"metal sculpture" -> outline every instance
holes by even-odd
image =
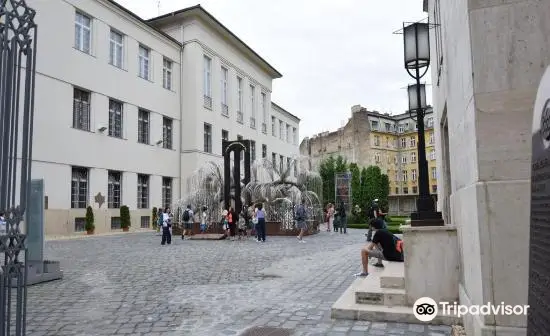
[[[250,140],[243,140],[231,141],[223,140],[222,145],[222,151],[224,159],[224,209],[228,209],[230,205],[231,195],[231,184],[230,180],[231,176],[231,153],[234,154],[233,162],[234,170],[233,176],[234,196],[234,209],[238,212],[240,212],[242,208],[241,187],[243,181],[245,186],[250,180],[250,169],[251,159],[250,155],[251,145]],[[240,167],[241,159],[241,153],[244,153],[244,180],[241,181]]]
[[[37,27],[34,21],[36,12],[27,6],[24,0],[0,0],[0,211],[4,213],[6,222],[6,232],[0,235],[0,253],[4,253],[4,262],[0,269],[0,336],[11,335],[25,335],[26,313],[26,284],[27,270],[26,235],[22,233],[20,225],[26,214],[31,174],[34,97],[36,57],[36,45]]]

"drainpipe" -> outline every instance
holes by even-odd
[[[181,27],[181,38],[180,45],[181,43],[180,54],[180,60],[179,83],[180,87],[179,94],[179,104],[180,124],[179,141],[178,162],[179,172],[178,171],[179,177],[179,199],[182,199],[183,195],[183,187],[182,164],[182,150],[183,128],[183,94],[183,52],[184,48],[183,39],[183,24]]]

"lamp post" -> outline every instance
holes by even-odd
[[[411,214],[411,226],[435,226],[444,225],[441,213],[436,211],[436,207],[433,199],[430,194],[429,187],[429,183],[428,164],[426,158],[424,116],[427,107],[426,100],[426,88],[425,84],[420,84],[420,80],[424,77],[428,70],[430,63],[429,23],[416,22],[403,27],[404,45],[404,62],[405,68],[408,73],[417,83],[408,86],[409,113],[415,112],[417,121],[418,145],[419,196],[416,202],[416,212]]]

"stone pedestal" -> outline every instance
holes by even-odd
[[[405,268],[404,272],[405,278],[406,304],[412,306],[419,297],[429,297],[438,302],[444,301],[449,302],[458,302],[459,290],[459,255],[457,233],[456,226],[439,226],[416,227],[406,226],[402,228],[403,232]]]

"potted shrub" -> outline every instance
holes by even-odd
[[[94,220],[94,216],[93,211],[91,206],[88,206],[86,210],[85,223],[85,229],[88,235],[94,234],[95,229]]]
[[[157,207],[153,207],[152,212],[151,221],[152,219],[152,227],[155,231],[157,229],[158,215],[158,211]]]
[[[126,206],[124,205],[120,207],[120,211],[121,227],[125,233],[126,232],[129,231],[129,228],[131,224],[130,219],[130,215],[129,208]]]

